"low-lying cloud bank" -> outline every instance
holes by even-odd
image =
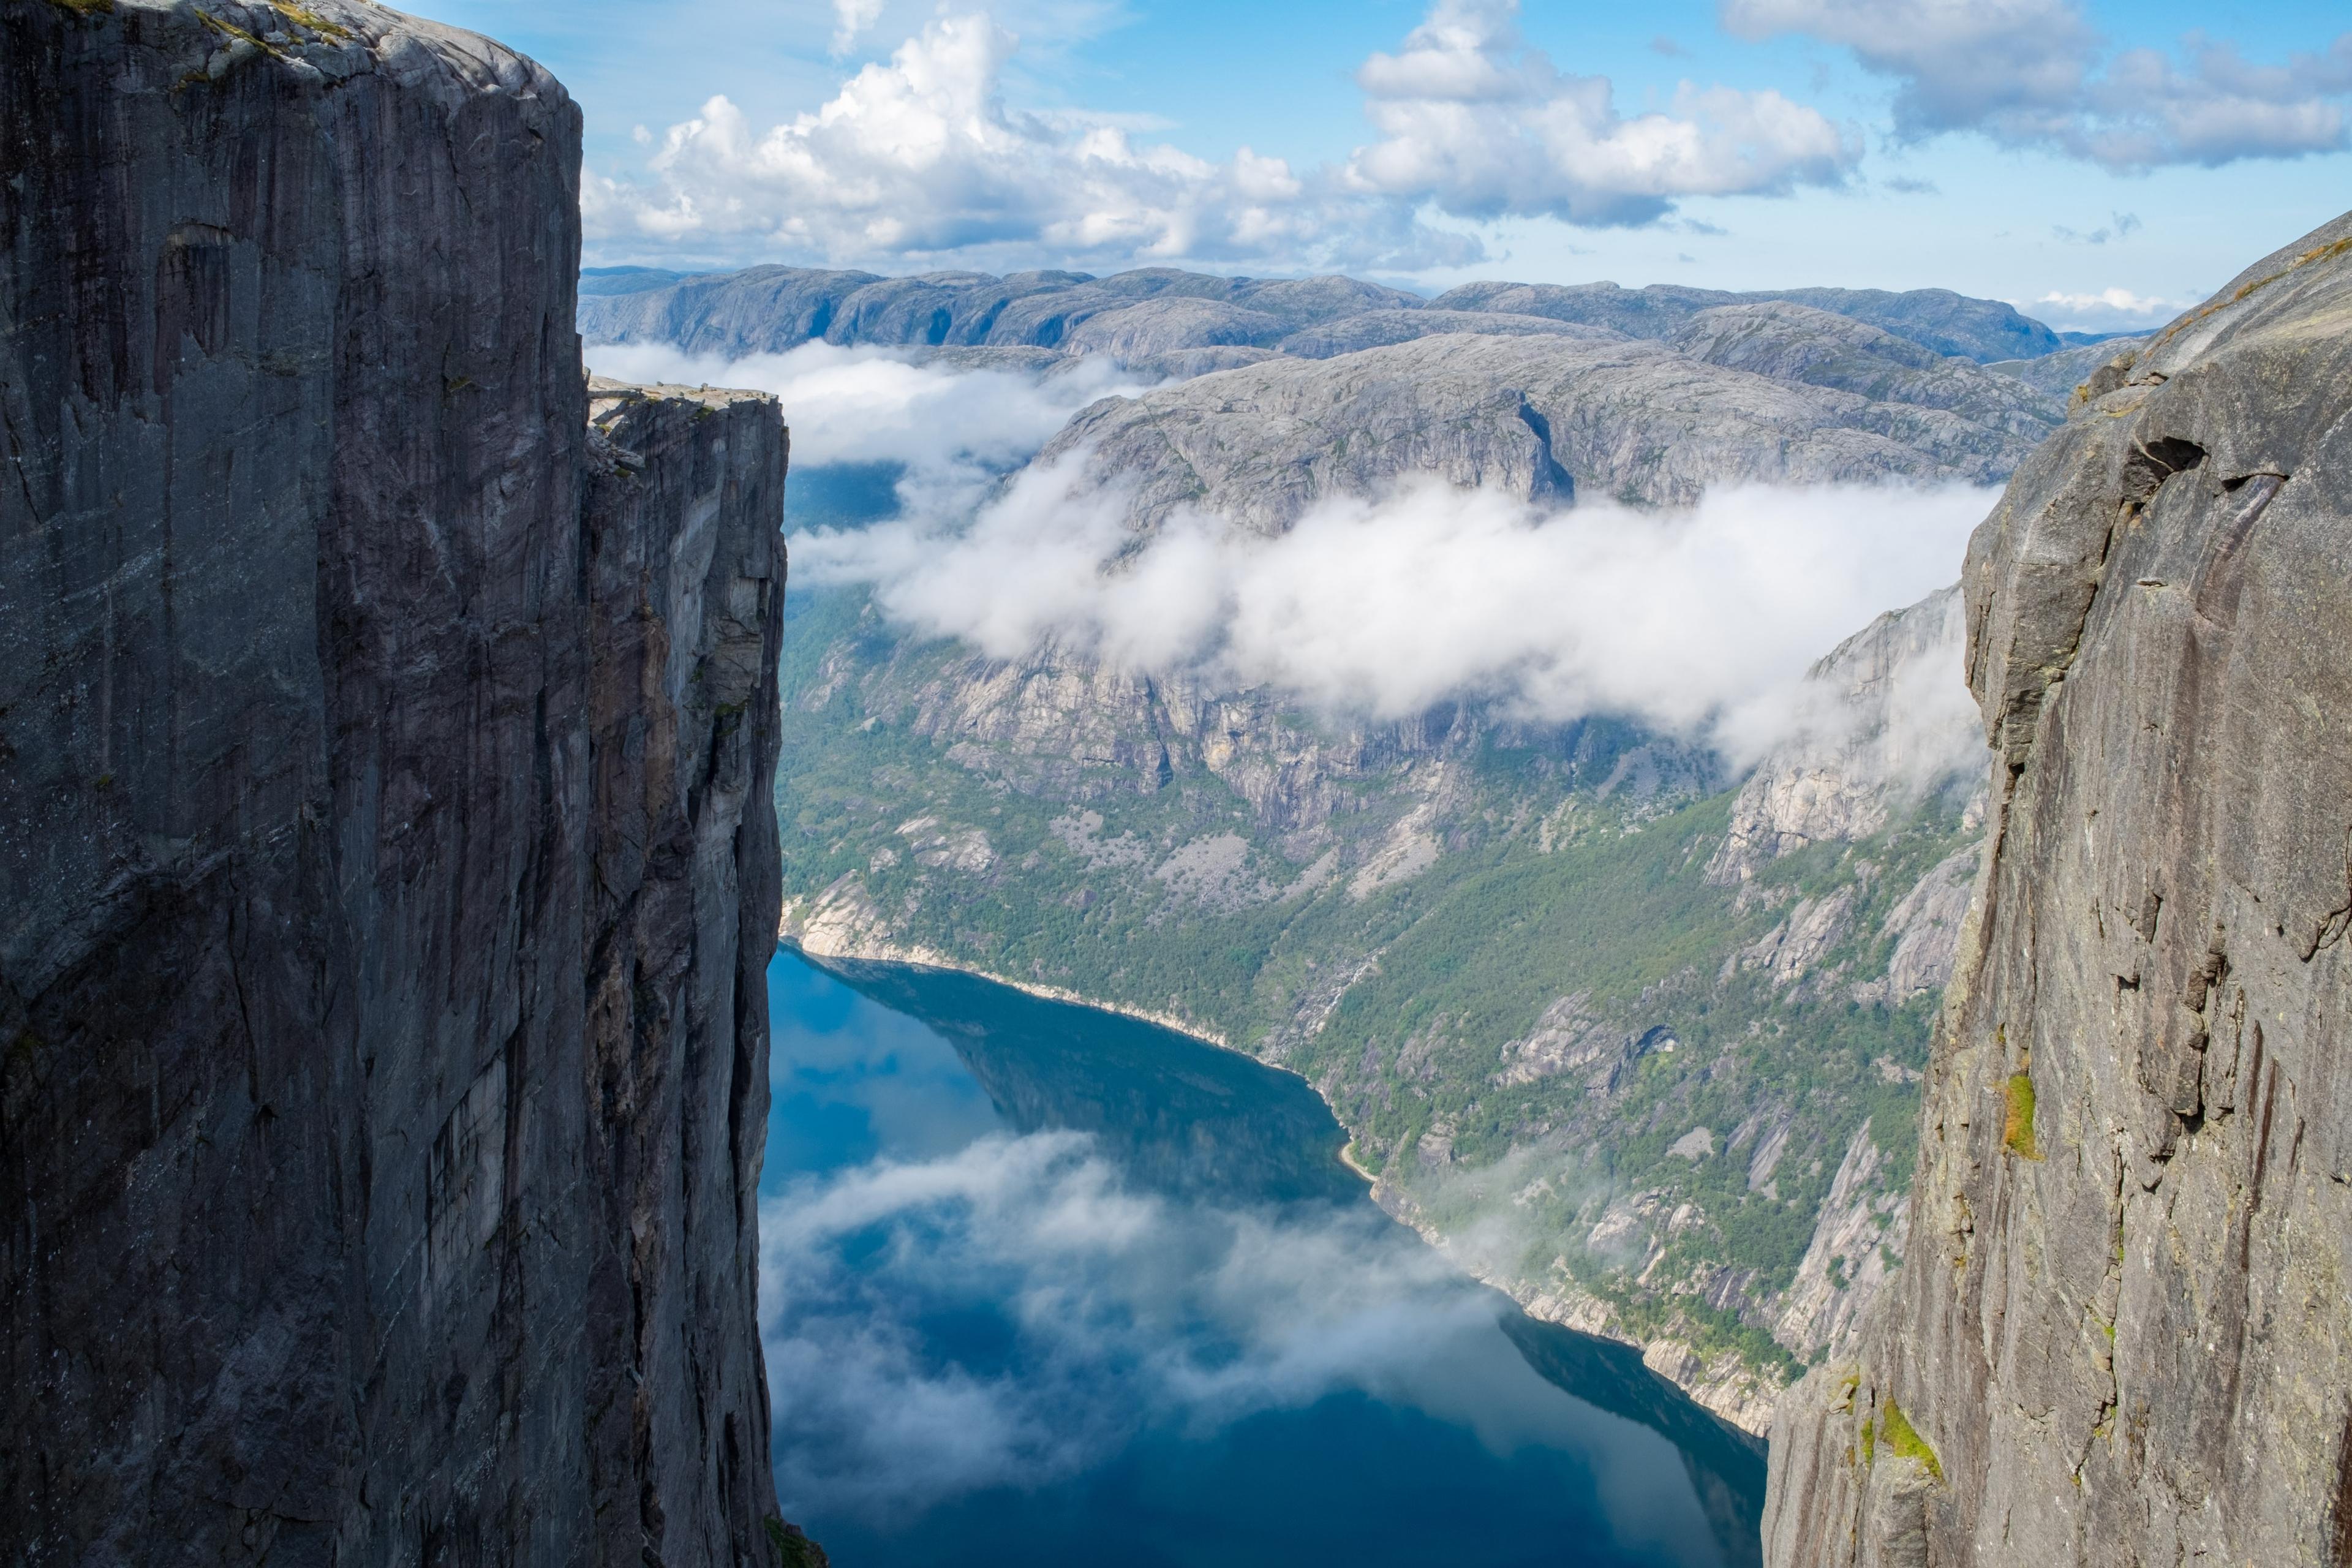
[[[1603,499],[1558,510],[1426,479],[1377,499],[1331,498],[1273,541],[1181,513],[1150,539],[1127,531],[1123,491],[1082,481],[1084,453],[1051,468],[1023,467],[1083,406],[1143,388],[1108,356],[1080,356],[1051,373],[952,367],[902,351],[817,343],[735,361],[658,345],[593,345],[593,368],[628,380],[750,386],[779,395],[792,429],[796,483],[817,468],[884,463],[898,470],[898,518],[862,528],[797,530],[790,542],[795,587],[865,585],[896,626],[1014,660],[1052,648],[1152,671],[1191,670],[1224,691],[1272,687],[1334,716],[1390,721],[1456,700],[1488,703],[1512,717],[1554,722],[1609,711],[1717,747],[1739,766],[1801,732],[1835,729],[1844,716],[1801,679],[1810,664],[1882,611],[1913,604],[1956,576],[1970,529],[1990,510],[1995,492],[1971,486],[1723,487],[1686,511],[1639,511]],[[1977,761],[1973,717],[1955,645],[1899,676],[1922,778]]]
[[[1083,356],[1045,376],[1013,370],[956,370],[919,363],[908,351],[811,342],[784,353],[730,359],[658,344],[596,344],[585,353],[593,371],[631,382],[718,385],[773,392],[783,403],[791,430],[794,469],[848,464],[893,464],[906,469],[899,485],[901,505],[909,515],[946,518],[968,514],[998,476],[1026,460],[1078,410],[1103,397],[1134,394],[1149,384],[1123,372],[1108,356]]]
[[[1726,487],[1685,512],[1643,512],[1605,500],[1556,510],[1433,480],[1408,483],[1382,499],[1330,498],[1271,541],[1181,513],[1148,540],[1125,531],[1121,494],[1081,483],[1076,462],[1024,471],[966,523],[933,515],[793,538],[795,578],[809,584],[866,584],[888,617],[919,635],[958,638],[993,657],[1013,660],[1052,646],[1143,669],[1194,668],[1226,690],[1272,686],[1332,713],[1381,720],[1406,717],[1448,700],[1487,701],[1513,717],[1556,721],[1606,711],[1719,746],[1735,763],[1752,761],[1807,720],[1803,672],[1834,644],[1884,610],[1911,604],[1950,581],[1993,492],[1974,487]]]

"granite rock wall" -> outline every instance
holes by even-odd
[[[550,75],[488,41],[351,0],[272,5],[153,0],[0,0],[0,1559],[14,1563],[769,1563],[768,1407],[755,1331],[756,1187],[766,1095],[764,970],[777,909],[772,778],[785,437],[774,405],[752,395],[599,395],[592,415],[574,330],[580,115]]]
[[[2352,1550],[2352,1054],[2345,1050],[2352,969],[2343,937],[2352,916],[2352,216],[2260,261],[2206,304],[2092,375],[2070,423],[2023,468],[1971,545],[1966,578],[1971,681],[1994,752],[1987,852],[1929,1070],[1905,1269],[1880,1299],[1856,1359],[1819,1369],[1784,1397],[1775,1424],[1767,1557],[1785,1568],[1882,1564],[2345,1564]]]

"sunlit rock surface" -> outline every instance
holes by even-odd
[[[2352,1317],[2346,1301],[2352,1226],[2352,1060],[2345,1054],[2352,776],[2352,582],[2346,570],[2352,466],[2352,217],[2271,255],[2137,352],[2094,374],[2074,420],[2021,471],[1972,545],[1967,575],[1970,678],[1995,754],[1987,861],[1930,1064],[1906,1267],[1880,1301],[1856,1354],[1810,1375],[1780,1405],[1766,1524],[1769,1560],[1787,1568],[1906,1563],[2340,1564],[2352,1550]]]

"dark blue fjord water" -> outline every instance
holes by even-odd
[[[785,950],[772,967],[773,1101],[762,1190],[761,1318],[775,1410],[774,1468],[784,1508],[846,1568],[1094,1564],[1164,1568],[1754,1564],[1763,1477],[1762,1450],[1652,1376],[1630,1350],[1524,1319],[1503,1297],[1463,1279],[1378,1209],[1337,1158],[1344,1135],[1302,1081],[1171,1031],[957,974],[897,965],[811,962]]]

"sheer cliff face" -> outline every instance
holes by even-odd
[[[753,1197],[764,1100],[764,967],[776,899],[770,781],[784,439],[773,405],[752,396],[601,399],[593,436],[573,330],[579,115],[550,76],[483,40],[342,0],[291,6],[0,0],[0,206],[10,252],[0,272],[0,1332],[5,1332],[0,1544],[10,1562],[734,1562],[767,1553],[767,1415],[753,1317]]]
[[[1906,1268],[1882,1300],[1858,1363],[1816,1372],[1781,1405],[1766,1527],[1771,1561],[1793,1568],[1860,1563],[2343,1563],[2352,1552],[2352,1321],[2345,1310],[2352,1241],[2352,1059],[2345,1052],[2352,802],[2352,581],[2344,570],[2352,472],[2352,217],[2260,262],[2206,305],[2091,379],[2074,419],[2021,471],[1972,546],[1967,576],[1971,679],[1996,754],[1988,856],[1931,1066]]]

